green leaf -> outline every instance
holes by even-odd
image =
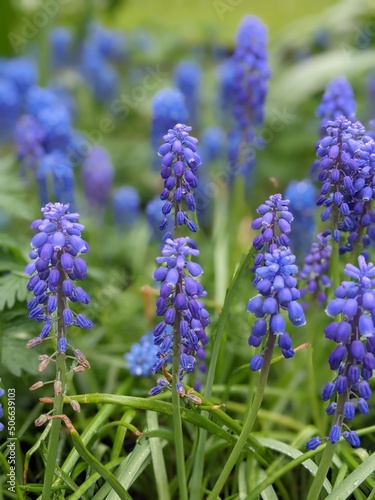
[[[374,453],[354,470],[345,480],[341,482],[339,486],[332,491],[326,498],[326,500],[338,500],[336,499],[344,500],[350,497],[351,494],[358,488],[360,484],[368,478],[374,472],[375,468],[375,453]]]
[[[26,347],[26,342],[31,337],[25,333],[27,332],[8,330],[3,331],[3,335],[0,346],[1,358],[1,366],[9,370],[13,374],[18,377],[22,375],[22,370],[25,370],[26,372],[35,374],[38,370],[38,361],[36,356],[30,356],[30,352]]]
[[[0,212],[2,211],[11,216],[12,218],[17,217],[25,219],[30,219],[30,211],[26,202],[25,201],[25,188],[19,177],[18,169],[14,167],[15,160],[13,156],[10,155],[0,159],[1,182],[0,185]]]
[[[27,277],[17,272],[12,272],[0,277],[0,311],[4,310],[6,307],[11,308],[13,307],[17,300],[22,302],[26,300],[28,293],[26,286]]]
[[[295,459],[303,455],[303,453],[297,449],[289,445],[277,440],[268,438],[260,437],[257,436],[258,442],[267,448],[269,448],[279,452],[293,459]],[[310,458],[301,463],[314,477],[317,473],[318,467]],[[324,482],[324,487],[329,494],[333,488],[327,478]]]

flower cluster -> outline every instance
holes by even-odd
[[[196,355],[208,341],[205,331],[210,322],[208,313],[203,304],[199,299],[206,296],[206,292],[196,278],[202,274],[202,267],[189,258],[199,256],[199,252],[188,237],[167,239],[161,255],[156,260],[160,266],[154,273],[154,279],[161,283],[160,290],[160,295],[156,303],[156,315],[165,319],[154,328],[154,343],[158,346],[157,361],[152,369],[155,373],[165,366],[171,356],[174,342],[178,342],[180,346],[180,359],[179,380],[182,380],[183,375],[193,371],[196,361]],[[153,389],[149,393],[154,394]]]
[[[235,65],[233,116],[235,124],[234,131],[240,138],[237,150],[232,158],[233,175],[237,172],[248,178],[254,165],[254,147],[259,145],[256,136],[256,128],[262,124],[264,119],[264,105],[268,89],[268,80],[270,76],[270,70],[268,65],[267,40],[267,31],[264,25],[258,18],[251,16],[245,16],[238,30],[236,47],[233,57]]]
[[[318,301],[325,304],[327,299],[325,289],[332,286],[331,280],[328,275],[329,265],[332,251],[332,247],[329,243],[331,239],[330,231],[328,230],[317,235],[317,242],[312,242],[310,253],[305,257],[303,267],[299,274],[299,278],[306,283],[306,287],[300,289],[302,298],[308,293],[310,293],[317,297]]]
[[[270,195],[268,199],[256,209],[260,216],[253,221],[251,227],[255,230],[261,229],[261,233],[254,238],[253,243],[254,248],[259,251],[254,262],[254,270],[264,262],[264,252],[271,252],[280,247],[289,247],[289,237],[287,236],[291,230],[290,222],[294,219],[293,215],[289,210],[289,200],[284,200],[281,194]]]
[[[69,302],[74,303],[88,304],[90,299],[87,293],[79,286],[75,285],[76,281],[85,279],[87,270],[86,262],[78,255],[87,253],[89,248],[87,242],[80,236],[85,227],[78,222],[79,214],[68,212],[69,206],[58,203],[50,203],[41,209],[44,219],[36,219],[30,227],[38,231],[31,240],[32,251],[28,254],[33,261],[26,266],[25,273],[31,276],[27,286],[28,290],[33,292],[34,298],[28,301],[29,319],[33,319],[43,324],[39,335],[28,342],[28,347],[33,347],[41,343],[44,339],[48,338],[55,325],[58,342],[58,352],[65,353],[68,345],[67,339],[64,333],[66,327],[73,325],[82,328],[91,328],[93,323],[82,314],[73,312],[69,306]]]
[[[182,124],[177,124],[164,135],[164,144],[159,148],[158,153],[162,158],[162,162],[161,176],[164,181],[164,188],[160,195],[161,200],[165,201],[162,210],[165,217],[159,226],[160,230],[164,230],[168,223],[166,216],[174,209],[175,226],[186,225],[193,232],[197,232],[197,227],[193,221],[188,217],[188,211],[195,212],[196,208],[192,190],[196,188],[199,183],[195,174],[196,170],[201,163],[201,159],[196,152],[198,139],[189,135],[192,128]]]
[[[322,184],[321,195],[317,201],[317,205],[325,207],[320,217],[324,221],[332,218],[334,223],[333,238],[339,243],[342,232],[349,233],[346,243],[340,245],[340,253],[344,253],[352,250],[354,244],[359,243],[361,237],[365,246],[369,245],[371,237],[375,236],[374,230],[370,227],[375,218],[370,208],[370,203],[373,198],[374,186],[373,182],[374,174],[373,154],[375,150],[375,143],[369,137],[363,136],[365,129],[358,121],[353,123],[340,116],[333,122],[329,121],[327,125],[327,136],[320,141],[317,150],[317,154],[321,160],[319,166],[320,170],[318,178]]]
[[[130,351],[124,354],[124,358],[127,364],[127,367],[131,374],[137,377],[149,376],[153,373],[152,369],[157,361],[157,357],[158,347],[153,342],[154,338],[152,332],[148,332],[140,338],[139,342],[134,343],[131,348]]]
[[[197,125],[199,117],[200,97],[202,74],[202,70],[200,65],[194,61],[187,60],[183,60],[176,65],[173,72],[173,78],[176,86],[181,92],[184,95],[186,104],[189,112],[189,121],[195,126]]]
[[[353,280],[342,282],[335,292],[336,297],[327,305],[326,314],[331,317],[342,315],[343,319],[331,322],[325,329],[325,336],[337,344],[331,353],[328,360],[331,370],[339,372],[333,381],[328,382],[322,392],[322,401],[329,401],[337,396],[337,401],[331,401],[326,408],[327,415],[334,415],[334,421],[328,439],[333,443],[339,440],[341,435],[354,447],[359,447],[360,441],[357,434],[349,429],[344,421],[353,419],[356,411],[366,415],[370,410],[367,402],[371,396],[371,391],[368,381],[372,376],[375,365],[375,339],[374,335],[375,299],[375,266],[371,263],[366,263],[364,256],[358,256],[358,267],[348,263],[345,268],[345,274]],[[307,443],[307,449],[315,449],[320,443],[320,438],[316,437]],[[346,429],[343,433],[342,427]]]
[[[265,253],[265,265],[257,267],[254,282],[259,294],[249,301],[247,310],[255,315],[257,319],[254,324],[248,341],[251,346],[258,347],[262,344],[267,335],[277,335],[278,344],[284,357],[289,358],[293,356],[294,352],[290,335],[286,331],[286,322],[280,310],[287,310],[289,319],[293,325],[298,327],[305,325],[305,318],[302,306],[297,301],[300,297],[300,291],[296,288],[297,280],[295,276],[298,272],[298,268],[295,262],[296,258],[291,252],[289,248],[275,248],[269,253]],[[263,362],[263,354],[256,354],[250,362],[250,368],[255,371],[261,369]]]

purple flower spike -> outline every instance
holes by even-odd
[[[264,265],[258,265],[255,270],[256,276],[253,282],[261,296],[252,297],[246,309],[258,318],[254,324],[252,333],[249,338],[249,345],[256,347],[261,345],[263,337],[272,332],[278,336],[278,345],[283,356],[287,358],[293,357],[294,353],[290,336],[286,332],[286,321],[281,313],[282,309],[287,309],[289,318],[294,326],[301,326],[306,323],[302,308],[296,301],[299,297],[299,291],[295,288],[297,281],[293,275],[298,273],[298,268],[295,264],[295,257],[288,248],[273,248],[272,252],[265,254],[262,258]],[[267,214],[268,204],[260,207],[260,212]],[[255,357],[256,361],[251,361],[250,368],[257,366],[260,359]]]
[[[69,307],[70,303],[77,302],[88,304],[90,300],[88,294],[80,287],[75,287],[73,281],[86,278],[87,265],[84,260],[76,256],[78,252],[87,252],[88,246],[81,236],[84,226],[78,222],[79,214],[75,213],[69,213],[69,205],[48,203],[41,211],[45,219],[37,219],[32,225],[33,229],[39,231],[32,239],[32,248],[39,248],[39,252],[31,256],[37,261],[29,264],[24,271],[28,274],[33,274],[27,286],[28,290],[32,291],[35,298],[27,303],[30,310],[29,318],[44,322],[40,335],[39,343],[48,338],[54,324],[57,324],[57,318],[62,318],[66,327],[74,324],[83,328],[90,328],[93,324],[82,315],[74,313]],[[61,332],[56,333],[58,345],[58,352],[65,354],[68,344],[65,336],[60,336]]]
[[[200,357],[204,356],[203,346],[208,342],[205,329],[209,324],[209,314],[200,299],[205,297],[206,293],[202,286],[195,278],[203,273],[201,267],[189,258],[198,256],[199,252],[188,237],[184,238],[166,239],[162,252],[162,256],[156,259],[160,266],[154,273],[154,279],[160,282],[160,295],[156,303],[156,315],[165,317],[163,321],[154,328],[154,344],[158,346],[157,356],[158,360],[154,363],[153,372],[158,371],[168,364],[172,358],[173,343],[176,335],[180,335],[180,368],[179,379],[182,380],[184,373],[193,371],[195,366],[195,360],[199,350]]]
[[[166,201],[162,206],[162,213],[165,217],[172,212],[174,214],[175,226],[182,225],[186,225],[192,232],[196,232],[197,228],[194,222],[188,217],[188,212],[195,212],[196,206],[192,190],[196,188],[198,183],[197,178],[194,172],[201,163],[200,158],[196,152],[196,147],[197,139],[188,135],[192,128],[178,122],[164,137],[165,144],[159,148],[159,153],[162,157],[162,165],[161,174],[164,184],[164,188],[160,196],[161,200]],[[159,228],[164,230],[164,223]]]
[[[328,315],[335,316],[341,313],[344,315],[344,321],[335,321],[326,326],[325,333],[327,338],[337,343],[328,360],[331,369],[339,372],[334,382],[330,382],[323,388],[322,399],[327,402],[333,397],[336,391],[343,409],[343,415],[332,412],[333,402],[329,403],[326,412],[330,415],[334,414],[334,423],[331,429],[329,440],[333,443],[339,440],[342,434],[351,446],[355,448],[361,445],[356,433],[351,430],[341,432],[342,419],[350,421],[354,419],[356,407],[360,413],[367,414],[369,410],[368,401],[371,397],[371,391],[368,380],[372,375],[375,364],[373,335],[375,316],[374,285],[375,267],[371,262],[367,262],[363,256],[358,256],[358,267],[347,263],[344,272],[351,280],[342,282],[335,292],[336,298],[329,303],[326,310]]]

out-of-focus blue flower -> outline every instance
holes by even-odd
[[[374,322],[375,312],[375,267],[371,262],[367,263],[363,256],[358,256],[358,267],[351,264],[346,265],[344,273],[350,280],[342,282],[335,292],[335,298],[328,303],[326,310],[327,315],[331,317],[340,316],[325,328],[325,337],[337,344],[327,359],[332,370],[338,372],[333,381],[328,382],[322,392],[322,401],[330,401],[337,394],[339,400],[334,412],[334,421],[328,438],[332,443],[337,442],[342,433],[352,447],[356,448],[361,444],[357,435],[354,431],[342,431],[343,426],[348,427],[343,421],[352,420],[356,411],[367,414],[369,410],[367,402],[371,396],[371,391],[368,381],[372,376],[375,365],[375,326]],[[329,403],[327,410],[328,415],[333,414],[330,410],[332,403]]]
[[[226,135],[223,129],[217,126],[208,127],[202,131],[200,143],[200,156],[205,168],[198,169],[197,176],[199,184],[195,191],[196,210],[199,222],[201,227],[209,228],[212,223],[212,204],[213,199],[217,194],[217,186],[211,180],[209,174],[214,170],[215,162],[226,161],[227,157],[227,140]]]
[[[203,162],[206,166],[216,161],[225,157],[226,151],[226,145],[227,139],[224,131],[221,127],[215,126],[204,128],[201,134],[200,147],[200,155]]]
[[[128,369],[132,375],[139,377],[144,377],[152,375],[152,369],[157,361],[158,346],[154,345],[154,339],[153,332],[151,331],[141,337],[140,340],[132,345],[130,351],[124,354],[124,358]]]
[[[175,125],[173,129],[169,129],[167,134],[163,136],[164,141],[163,145],[159,147],[158,154],[162,157],[161,166],[161,176],[164,181],[164,188],[159,197],[165,202],[162,208],[162,213],[164,217],[159,227],[162,232],[166,228],[168,221],[167,217],[170,213],[174,213],[175,225],[186,225],[193,232],[197,232],[197,227],[193,221],[189,218],[188,211],[195,212],[196,209],[193,191],[198,185],[198,181],[195,174],[197,169],[201,164],[201,160],[197,152],[197,139],[188,134],[193,128],[179,123]]]
[[[82,45],[80,61],[82,73],[87,84],[96,98],[100,101],[107,102],[111,100],[117,92],[119,84],[119,74],[112,62],[123,59],[125,54],[125,42],[124,35],[120,32],[109,30],[97,23],[91,23],[88,27],[88,34]]]
[[[221,119],[223,126],[228,126],[228,122],[232,124],[232,115],[235,99],[236,81],[235,83],[237,63],[233,58],[229,58],[222,63],[218,68],[218,106],[221,113]]]
[[[158,359],[153,368],[154,373],[167,365],[169,359],[172,355],[174,338],[178,338],[180,346],[180,363],[179,380],[181,381],[185,373],[193,372],[195,366],[197,352],[209,342],[204,329],[210,324],[209,314],[200,299],[207,294],[197,279],[203,272],[201,266],[189,258],[199,256],[199,251],[190,245],[190,238],[167,239],[161,255],[156,260],[160,266],[154,272],[154,279],[161,283],[160,290],[160,295],[156,303],[156,315],[165,319],[154,328],[154,344],[159,347],[157,355]],[[149,394],[154,394],[157,389],[153,388]],[[167,329],[168,324],[172,329]]]
[[[82,162],[81,175],[83,189],[86,199],[90,205],[100,207],[105,205],[109,198],[113,181],[114,171],[108,152],[100,146],[92,147],[89,153]]]
[[[80,255],[88,252],[89,248],[87,242],[80,236],[85,227],[78,222],[79,214],[75,213],[69,213],[69,204],[49,203],[41,209],[44,219],[37,219],[31,224],[31,228],[38,231],[31,240],[31,250],[29,255],[32,260],[25,268],[25,273],[31,277],[26,288],[34,293],[34,298],[28,301],[29,318],[43,323],[40,334],[28,342],[27,347],[34,347],[52,335],[56,332],[58,339],[58,352],[65,353],[68,345],[64,330],[60,331],[56,326],[57,318],[62,319],[66,327],[73,325],[82,328],[91,328],[93,323],[82,314],[71,311],[70,304],[76,302],[83,304],[88,304],[90,300],[89,296],[81,287],[76,285],[76,281],[86,279],[87,265]],[[80,364],[86,359],[77,349],[74,353]]]
[[[375,71],[371,71],[368,75],[367,77],[366,86],[367,93],[368,111],[367,117],[371,120],[375,118]]]
[[[177,89],[168,88],[160,91],[155,94],[152,100],[152,114],[151,141],[152,149],[155,150],[159,147],[160,140],[164,135],[166,131],[173,128],[178,123],[187,123],[188,119],[188,112],[183,94]],[[159,170],[159,162],[153,160],[152,165],[154,170]]]
[[[4,142],[10,139],[21,110],[21,105],[19,93],[15,85],[10,81],[0,77],[0,142]]]
[[[34,87],[28,93],[26,99],[26,112],[36,119],[44,134],[44,148],[47,153],[57,149],[65,150],[69,144],[71,139],[72,129],[71,117],[69,112],[65,106],[60,102],[56,94],[52,91],[46,88]]]
[[[308,252],[311,246],[315,232],[315,218],[317,191],[312,182],[308,178],[301,181],[291,181],[288,185],[284,193],[284,197],[290,201],[289,208],[294,215],[293,224],[293,230],[290,234],[290,247],[298,259],[302,259]]]
[[[36,173],[36,178],[38,182],[40,200],[42,205],[54,197],[56,201],[59,201],[65,204],[68,203],[73,209],[75,202],[75,194],[74,189],[75,183],[73,169],[72,165],[66,156],[61,152],[56,150],[43,156],[40,161]]]
[[[81,59],[82,73],[83,73],[86,83],[94,95],[99,101],[106,102],[110,101],[114,97],[117,92],[119,83],[119,76],[116,69],[110,63],[106,61],[96,48],[91,46],[87,42],[82,46]]]
[[[30,168],[35,169],[37,166],[40,159],[44,154],[44,143],[45,135],[37,120],[30,115],[23,115],[16,124],[14,131],[14,141],[15,143],[17,156],[21,163],[22,174],[25,175],[27,169]]]
[[[189,116],[189,120],[192,125],[197,125],[199,118],[199,113],[201,102],[201,98],[202,70],[200,65],[196,61],[183,60],[176,65],[173,71],[173,77],[175,85],[182,93],[185,98],[185,102],[188,109]]]
[[[317,235],[317,242],[312,242],[310,253],[304,258],[304,264],[299,276],[301,280],[306,282],[306,287],[300,288],[301,294],[302,297],[309,293],[317,297],[318,301],[325,305],[327,299],[325,289],[333,286],[328,275],[330,259],[331,258],[332,248],[329,243],[331,239],[330,231],[329,230]]]
[[[73,36],[72,31],[68,28],[61,26],[57,26],[52,29],[49,33],[49,39],[51,50],[51,58],[52,66],[57,69],[63,68],[72,64]]]
[[[133,226],[137,222],[140,212],[140,198],[136,189],[131,186],[123,186],[117,189],[116,189],[113,195],[113,210],[115,223],[122,226]]]
[[[0,77],[4,78],[11,82],[17,89],[21,98],[25,96],[27,91],[37,84],[38,78],[36,63],[30,59],[22,57],[16,58],[4,59],[0,61]]]
[[[244,176],[248,186],[251,182],[251,174],[255,164],[254,148],[258,146],[258,140],[256,136],[256,130],[264,121],[264,105],[268,90],[268,81],[271,74],[268,64],[267,39],[267,30],[263,23],[257,18],[253,16],[244,16],[237,33],[236,46],[233,57],[235,67],[233,108],[234,128],[241,133],[241,141],[232,162],[232,176],[239,174]]]
[[[316,111],[316,115],[321,119],[321,129],[323,134],[328,121],[333,121],[340,116],[343,116],[352,121],[354,120],[356,108],[356,104],[352,88],[344,76],[340,76],[331,81],[327,86],[321,102]]]
[[[105,27],[97,22],[91,22],[88,27],[88,35],[86,39],[87,43],[94,47],[103,58],[109,61],[116,61],[124,59],[126,52],[126,41],[124,33],[119,30],[113,30],[105,28]]]

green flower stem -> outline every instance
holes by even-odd
[[[319,498],[320,492],[323,486],[324,481],[327,476],[328,471],[331,466],[336,444],[337,443],[333,444],[328,441],[324,451],[319,465],[318,470],[308,494],[307,500],[316,500]],[[335,413],[335,421],[338,425],[342,426],[343,417],[344,405],[348,398],[348,392],[346,392],[339,396],[337,406]]]
[[[42,500],[50,500],[51,496],[51,490],[57,458],[59,438],[61,423],[60,419],[57,419],[52,422],[51,430],[49,435],[48,448],[46,462],[46,469],[44,479],[42,495]],[[66,387],[66,358],[65,354],[56,353],[56,380],[60,382],[62,389],[59,394],[55,394],[54,403],[53,414],[56,415],[63,413],[64,398],[64,394]],[[62,290],[62,284],[65,278],[65,273],[61,266],[61,251],[57,257],[58,263],[57,267],[60,272],[60,278],[57,291],[58,302],[57,307],[57,343],[61,337],[66,338],[66,329],[63,317],[63,311],[66,306],[66,299]]]
[[[172,377],[172,395],[173,417],[173,425],[175,440],[176,463],[179,491],[179,500],[188,500],[186,473],[185,468],[185,461],[183,440],[182,425],[180,410],[180,396],[176,389],[176,385],[179,381],[180,365],[181,338],[180,331],[181,313],[177,311],[173,331],[173,346]],[[176,287],[176,294],[182,290],[182,278],[180,274]]]
[[[212,390],[221,343],[224,330],[229,314],[231,306],[241,279],[247,271],[255,255],[255,249],[252,247],[238,268],[232,281],[227,293],[221,314],[219,318],[215,334],[213,338],[213,346],[211,358],[208,371],[205,389],[205,397],[208,401],[211,398]],[[201,428],[199,435],[196,457],[191,482],[191,500],[196,500],[200,498],[202,487],[202,483],[207,432]],[[202,416],[208,418],[208,412],[202,412]]]
[[[123,487],[117,478],[94,457],[85,446],[81,438],[69,419],[66,415],[55,415],[50,419],[59,420],[63,420],[69,431],[74,445],[79,454],[86,462],[90,466],[97,471],[100,475],[113,489],[117,493],[121,500],[133,500],[129,494]]]
[[[250,409],[245,420],[242,431],[235,446],[234,447],[212,491],[207,498],[207,500],[216,500],[242,451],[255,422],[260,407],[262,402],[265,389],[271,364],[273,351],[276,340],[276,336],[271,331],[269,334],[262,367],[259,378],[257,389]]]

